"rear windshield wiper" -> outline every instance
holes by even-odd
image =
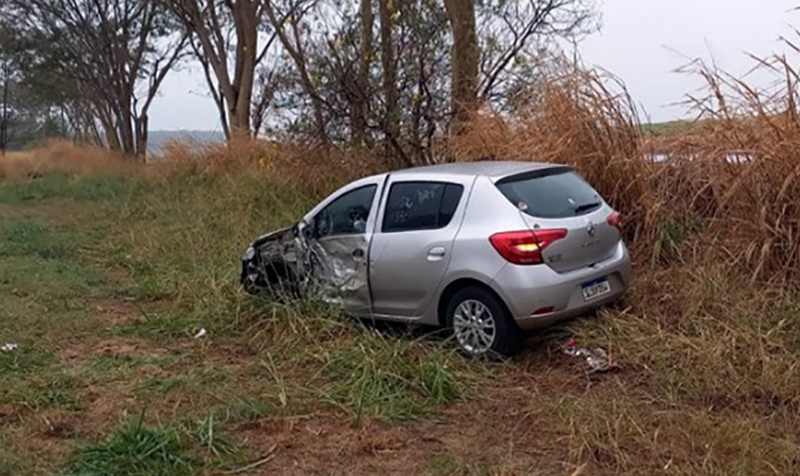
[[[601,206],[601,202],[591,202],[593,203],[584,204],[579,206],[575,208],[575,214],[579,214],[583,212],[591,210],[597,208]]]

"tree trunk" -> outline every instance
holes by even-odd
[[[258,22],[257,13],[260,2],[253,0],[239,0],[233,7],[235,26],[237,35],[235,72],[233,86],[235,93],[235,99],[233,104],[229,104],[230,124],[232,135],[241,138],[249,138],[251,134],[251,107],[258,47]]]
[[[451,126],[451,132],[455,134],[462,133],[466,124],[473,116],[478,108],[478,98],[479,50],[477,41],[475,7],[474,0],[445,0],[445,6],[453,35],[451,100],[452,104],[453,120]]]
[[[380,14],[381,54],[382,58],[384,99],[386,106],[384,120],[384,131],[387,137],[386,146],[387,152],[391,150],[391,143],[399,141],[398,132],[399,117],[397,105],[398,101],[398,94],[396,82],[396,67],[394,47],[392,42],[393,36],[393,14],[394,10],[392,0],[379,0]]]
[[[228,111],[230,132],[231,139],[240,139],[247,138],[251,135],[250,126],[250,122],[249,109],[245,115],[241,112],[246,109],[241,106],[242,95],[237,93],[235,96],[235,102]]]
[[[262,7],[265,0],[209,1],[189,0],[161,0],[178,16],[186,29],[194,35],[194,41],[190,40],[191,47],[200,60],[206,80],[218,109],[222,128],[228,140],[250,137],[252,133],[251,114],[252,99],[256,65],[259,61],[258,48],[258,30]],[[225,9],[233,19],[234,34],[230,36],[219,9]],[[231,72],[229,57],[232,49],[234,57],[233,68]]]
[[[110,121],[109,119],[105,118],[100,119],[102,125],[107,145],[110,150],[114,152],[121,152],[121,147],[117,130]]]
[[[368,112],[368,95],[371,60],[372,60],[373,36],[373,25],[374,21],[372,9],[372,0],[361,0],[361,19],[362,37],[360,66],[355,99],[352,106],[352,116],[353,142],[357,145],[364,145],[366,141],[366,116]]]
[[[121,152],[121,145],[117,127],[115,126],[112,114],[107,105],[103,104],[99,101],[95,103],[94,108],[102,129],[107,147],[114,152]]]
[[[129,111],[121,110],[119,116],[118,121],[122,150],[123,154],[127,157],[132,157],[136,156],[134,127],[132,123],[133,121]]]
[[[149,119],[146,113],[136,120],[136,157],[145,162],[147,155],[148,140],[149,130]]]

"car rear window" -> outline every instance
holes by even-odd
[[[429,230],[443,228],[449,224],[457,208],[463,193],[464,187],[458,184],[435,182],[399,182],[392,185],[387,201],[382,230],[386,233],[420,230]]]
[[[601,207],[603,202],[598,193],[576,173],[570,168],[555,168],[542,171],[537,171],[510,177],[498,181],[496,185],[503,195],[523,212],[529,215],[540,218],[564,218],[578,216],[590,213]]]

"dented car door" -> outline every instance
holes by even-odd
[[[380,180],[375,179],[356,183],[340,191],[313,210],[298,226],[299,248],[303,256],[301,273],[309,278],[305,286],[307,294],[315,294],[324,300],[343,307],[347,311],[356,315],[367,315],[372,311],[368,278],[368,253],[371,237],[374,230]]]

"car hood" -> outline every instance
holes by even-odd
[[[296,225],[293,225],[288,227],[273,231],[258,237],[251,243],[251,247],[257,248],[270,241],[278,240],[284,237],[287,233],[292,233]]]

